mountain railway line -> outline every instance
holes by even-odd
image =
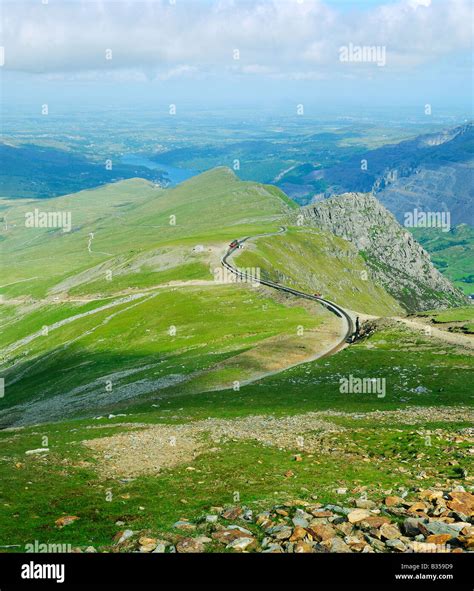
[[[349,313],[341,307],[334,303],[322,297],[276,283],[272,281],[255,277],[250,274],[235,267],[229,263],[229,259],[242,244],[249,240],[257,238],[281,234],[286,233],[286,227],[281,227],[279,231],[275,232],[255,235],[246,237],[232,241],[221,260],[222,266],[234,275],[249,282],[265,285],[278,291],[288,293],[307,300],[316,301],[343,320],[346,329],[343,339],[319,358],[322,358],[333,355],[339,351],[352,341],[355,334],[355,328],[353,320]]]

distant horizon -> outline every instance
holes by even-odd
[[[473,9],[470,0],[362,0],[356,3],[343,0],[268,0],[231,2],[170,0],[146,0],[135,2],[76,0],[60,3],[22,0],[3,3],[2,31],[5,63],[0,69],[3,89],[2,107],[5,112],[20,108],[33,112],[39,104],[51,104],[51,111],[78,106],[114,109],[129,105],[139,109],[153,103],[159,108],[174,103],[187,110],[251,108],[289,112],[299,104],[305,106],[305,115],[315,115],[315,105],[324,110],[412,108],[422,113],[425,105],[430,105],[432,114],[450,111],[474,113],[471,76],[473,41],[472,26]]]

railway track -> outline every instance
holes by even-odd
[[[285,233],[287,228],[283,227],[277,232],[249,236],[235,241],[228,248],[221,260],[222,266],[236,276],[250,283],[258,283],[282,292],[288,293],[304,299],[316,301],[340,318],[345,324],[345,332],[344,336],[339,343],[335,345],[332,349],[324,354],[323,357],[333,355],[352,341],[355,333],[355,329],[353,320],[349,313],[338,305],[325,298],[304,292],[269,280],[258,278],[249,273],[234,266],[229,262],[229,258],[239,249],[240,245],[249,240],[261,237],[276,235]]]

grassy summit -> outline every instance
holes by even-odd
[[[123,265],[130,266],[132,261],[158,247],[192,246],[203,241],[213,244],[225,243],[245,230],[258,232],[295,206],[281,191],[272,187],[239,181],[229,169],[219,168],[202,174],[173,189],[162,190],[141,179],[132,179],[97,189],[48,200],[31,200],[20,205],[6,205],[2,215],[8,222],[7,229],[2,228],[2,258],[6,272],[3,283],[5,296],[28,295],[44,297],[48,291],[63,280],[86,272],[88,278],[95,275],[104,277],[105,269],[114,269]],[[35,210],[71,212],[72,232],[67,232],[53,228],[25,228],[25,213]],[[93,237],[88,250],[91,232]]]

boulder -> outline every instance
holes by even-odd
[[[381,538],[387,540],[399,539],[401,537],[401,533],[399,529],[396,525],[392,524],[384,523],[380,528]]]
[[[318,541],[323,541],[335,537],[337,534],[335,528],[330,525],[324,524],[319,524],[317,525],[313,525],[308,528],[308,532],[312,535],[312,537]]]
[[[118,532],[114,537],[114,541],[118,544],[122,543],[133,536],[134,532],[132,530],[126,529],[128,530]]]
[[[357,523],[371,516],[371,514],[368,510],[364,509],[355,509],[348,514],[347,517],[350,523]]]
[[[394,539],[396,538],[392,539],[388,539],[385,543],[388,548],[392,548],[399,552],[406,552],[407,550],[407,546],[399,539]]]
[[[141,536],[138,541],[140,546],[139,551],[143,553],[149,553],[153,551],[156,547],[158,543],[158,541],[156,538],[152,538],[144,536]]]
[[[388,507],[400,506],[404,504],[404,499],[400,497],[396,496],[387,496],[384,501],[385,505]]]
[[[289,539],[293,532],[291,527],[284,525],[277,525],[267,530],[268,535],[269,534],[274,538],[278,540],[282,540]]]
[[[351,549],[340,537],[334,537],[329,539],[324,540],[321,544],[323,546],[333,553],[350,553]]]
[[[176,544],[176,551],[179,553],[201,553],[204,551],[204,547],[203,543],[198,540],[194,538],[185,538],[181,540]]]
[[[244,533],[237,529],[225,529],[214,532],[210,536],[215,540],[226,545],[237,539],[244,537],[249,537],[248,534]]]
[[[243,512],[243,508],[237,506],[235,507],[230,507],[224,510],[221,515],[223,519],[230,520],[234,520],[241,516]]]
[[[296,526],[294,529],[292,534],[290,538],[289,538],[291,542],[299,541],[305,539],[303,538],[307,536],[307,532],[306,529],[300,526]]]
[[[440,545],[446,544],[452,538],[451,534],[432,534],[427,537],[426,540],[427,543],[432,543]]]
[[[447,505],[451,510],[459,512],[466,516],[470,517],[474,516],[474,495],[468,492],[456,492],[454,491],[449,494],[451,500],[447,502]]]
[[[414,537],[422,533],[421,527],[423,527],[423,520],[418,518],[407,518],[403,523],[403,529],[406,535],[410,537]]]
[[[240,551],[241,552],[246,550],[254,544],[255,544],[255,539],[252,537],[242,537],[234,540],[228,544],[227,543],[226,549],[232,549],[236,551]]]
[[[367,499],[363,499],[361,498],[356,500],[356,506],[357,508],[366,509],[373,509],[377,506],[375,502],[371,500]]]
[[[382,516],[373,515],[366,518],[361,521],[358,525],[363,528],[373,528],[378,529],[384,524],[390,524],[390,519],[386,517]]]

